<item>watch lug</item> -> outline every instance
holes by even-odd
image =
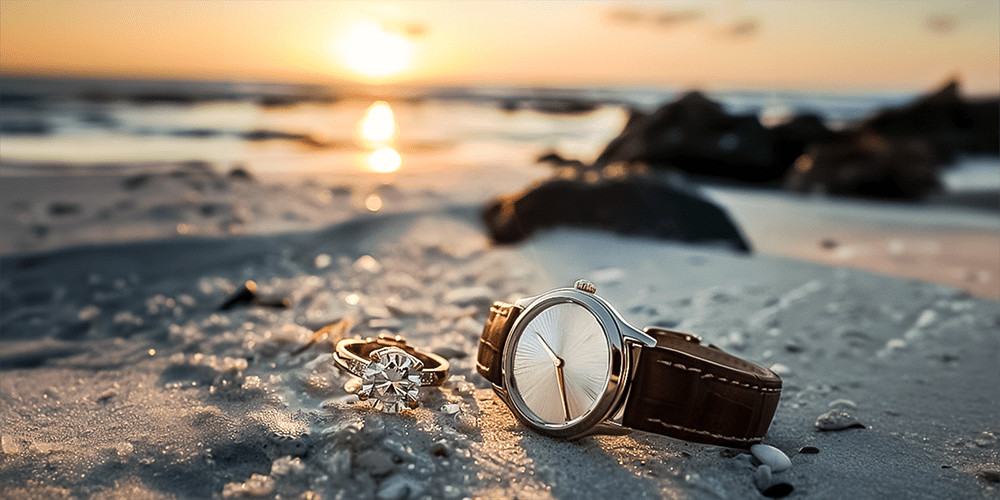
[[[530,303],[536,300],[540,296],[536,295],[536,296],[520,298],[513,303],[514,306],[523,309],[527,307]]]
[[[493,387],[494,392],[510,409],[511,401],[509,395],[506,390],[502,387],[498,385],[494,384]]]
[[[622,332],[626,341],[630,341],[632,343],[639,344],[645,347],[654,348],[657,344],[656,338],[624,322]]]
[[[601,435],[620,436],[630,434],[632,430],[614,422],[610,421],[605,421],[593,427],[583,434],[577,437],[578,438],[597,435]]]

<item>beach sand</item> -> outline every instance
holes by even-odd
[[[478,220],[478,206],[425,191],[335,189],[319,184],[280,186],[206,177],[201,192],[189,185],[193,176],[156,175],[129,190],[120,176],[4,179],[0,271],[0,496],[7,498],[675,498],[758,498],[753,459],[748,454],[636,432],[621,436],[593,436],[570,442],[539,436],[518,423],[475,371],[475,353],[490,301],[532,295],[588,277],[633,325],[661,325],[701,335],[706,342],[777,371],[785,381],[781,402],[765,441],[787,453],[794,466],[772,480],[793,486],[792,498],[995,498],[1000,488],[1000,390],[1000,304],[997,214],[946,207],[882,205],[821,200],[724,188],[707,189],[741,225],[757,251],[748,257],[721,249],[566,229],[547,231],[516,247],[491,247]],[[329,355],[339,335],[328,336],[296,356],[318,328],[345,319],[353,325],[343,336],[401,333],[412,345],[450,357],[451,377],[443,387],[421,389],[421,408],[395,416],[373,412],[342,387],[350,378],[335,368]],[[264,296],[290,299],[291,307],[217,309],[244,281],[253,279]],[[815,420],[835,408],[851,413],[864,427],[819,432]],[[364,205],[379,190],[383,208],[373,213]]]

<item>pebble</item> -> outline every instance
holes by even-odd
[[[395,465],[391,454],[382,450],[374,449],[376,450],[368,450],[361,453],[354,459],[357,466],[367,470],[372,476],[382,476],[388,474],[394,469]]]
[[[798,451],[799,454],[818,454],[820,450],[816,447],[812,446],[802,446]]]
[[[839,407],[844,407],[855,408],[857,407],[856,403],[850,400],[846,399],[839,399],[833,401],[828,404],[828,407],[832,408]]]
[[[389,478],[384,481],[376,494],[376,498],[380,500],[402,500],[406,498],[419,496],[421,488],[407,477],[401,475],[397,475]]]
[[[840,409],[835,409],[819,416],[815,423],[815,427],[821,431],[836,431],[853,428],[865,428],[865,425],[861,423],[847,412]]]
[[[771,472],[778,473],[790,469],[792,464],[789,458],[780,450],[772,446],[761,444],[751,445],[750,451],[752,455],[763,464],[769,466]]]
[[[771,485],[772,479],[772,474],[771,467],[765,464],[757,468],[754,478],[755,484],[759,490],[764,491]]]
[[[1000,482],[1000,469],[992,469],[984,468],[977,471],[977,476],[983,480],[989,482],[997,483]]]
[[[429,450],[432,455],[438,457],[447,458],[451,454],[451,450],[446,441],[442,440],[438,440]]]

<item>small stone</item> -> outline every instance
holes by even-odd
[[[855,408],[857,407],[856,403],[850,400],[846,399],[840,399],[832,401],[827,406],[831,408],[842,407]]]
[[[354,262],[352,266],[355,271],[376,274],[382,270],[382,266],[380,262],[370,255],[363,255]]]
[[[456,418],[455,425],[456,430],[463,433],[468,434],[472,432],[477,428],[477,424],[476,419],[469,415],[465,414],[461,414]]]
[[[794,487],[790,484],[781,482],[771,486],[762,492],[765,497],[774,498],[782,498],[788,495],[794,491]]]
[[[758,467],[755,473],[754,478],[755,484],[759,490],[764,491],[771,485],[772,479],[772,474],[771,467],[765,464]]]
[[[109,388],[100,394],[97,398],[97,402],[105,402],[109,400],[118,394],[117,389],[113,388]]]
[[[429,450],[432,455],[438,457],[446,458],[450,456],[451,452],[450,448],[444,440],[442,440],[435,443]]]
[[[402,500],[406,498],[419,496],[420,488],[408,478],[400,475],[396,475],[389,478],[384,481],[376,494],[376,498],[380,500]]]
[[[772,472],[777,473],[790,469],[792,464],[789,458],[780,450],[772,446],[761,444],[751,445],[751,454],[759,461],[763,464],[769,466]]]
[[[977,476],[984,481],[996,483],[1000,482],[1000,469],[984,468],[977,471]]]
[[[991,447],[996,444],[997,444],[998,440],[995,434],[991,432],[985,431],[975,438],[973,441],[975,445],[982,448]]]
[[[19,454],[21,451],[21,447],[15,438],[8,434],[0,435],[0,451],[2,451],[4,455],[10,456]]]
[[[815,423],[815,427],[821,431],[836,431],[853,428],[865,428],[865,426],[847,412],[843,410],[835,409],[819,416]]]
[[[802,446],[798,451],[799,454],[818,454],[820,450],[816,447],[812,446]]]
[[[361,453],[355,458],[355,464],[359,467],[365,469],[373,476],[382,476],[388,474],[394,469],[395,465],[392,459],[392,455],[382,450],[376,449],[374,450],[368,450]]]

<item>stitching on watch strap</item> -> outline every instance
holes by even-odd
[[[719,382],[728,383],[739,386],[756,390],[762,392],[780,392],[781,388],[770,388],[757,385],[753,385],[748,383],[742,383],[735,380],[731,380],[724,377],[717,377],[709,372],[700,377],[704,379],[717,379]],[[702,373],[701,369],[694,367],[688,367],[679,363],[675,363],[665,360],[657,360],[657,363],[667,366],[697,373]]]
[[[676,425],[665,423],[658,419],[653,418],[649,418],[648,422],[660,425],[667,428],[679,430],[705,436],[713,437],[714,438],[735,441],[743,443],[753,443],[760,442],[762,438],[758,437],[754,438],[744,438],[728,436],[723,435]]]

